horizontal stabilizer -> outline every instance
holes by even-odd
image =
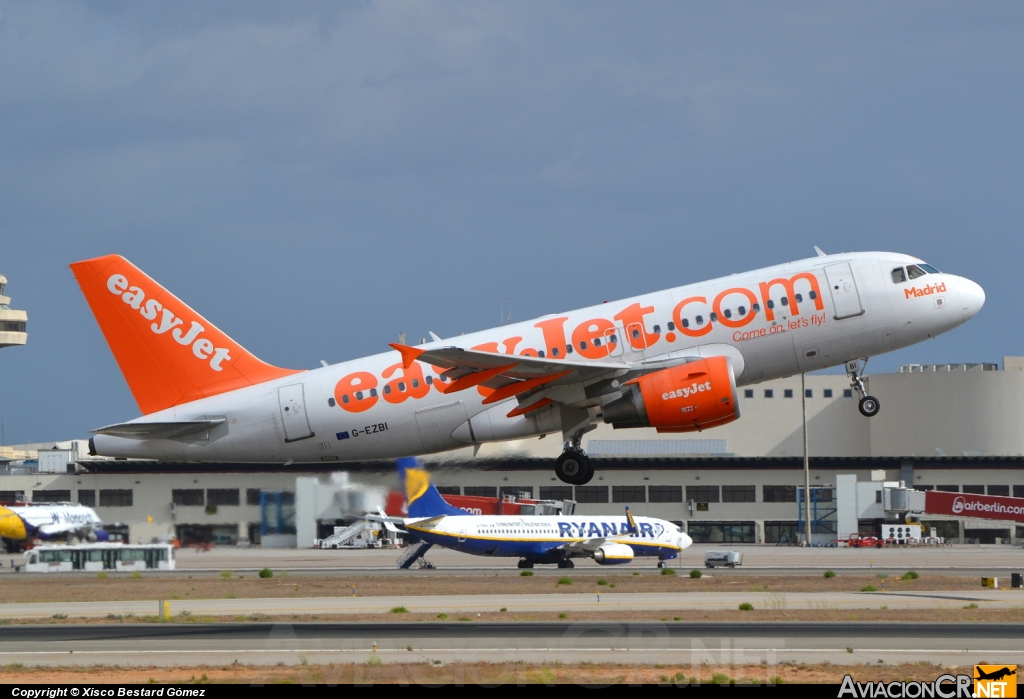
[[[92,430],[96,434],[135,439],[174,439],[186,437],[206,432],[213,428],[226,422],[226,417],[222,416],[177,422],[132,422],[116,424]]]

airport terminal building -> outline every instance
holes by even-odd
[[[645,429],[615,431],[605,424],[587,435],[583,446],[596,460],[596,477],[587,486],[568,486],[555,478],[551,460],[562,451],[558,436],[484,446],[474,459],[471,449],[425,459],[441,492],[575,501],[578,514],[612,514],[630,505],[634,512],[682,523],[696,542],[787,544],[798,541],[803,493],[801,382],[799,376],[740,389],[740,420],[686,439]],[[881,412],[871,419],[861,415],[845,375],[807,375],[806,399],[811,460],[812,533],[819,542],[836,538],[837,475],[854,474],[859,482],[900,482],[918,489],[1024,497],[1024,358],[1007,356],[1001,364],[909,365],[894,373],[870,376],[870,392],[880,400]],[[229,544],[244,539],[269,545],[311,545],[313,541],[297,539],[296,519],[310,516],[295,498],[296,478],[310,475],[328,483],[332,472],[347,470],[351,482],[397,490],[397,477],[390,462],[343,464],[195,464],[89,459],[78,442],[55,445],[28,445],[8,450],[5,465],[0,460],[0,501],[77,502],[94,507],[103,521],[134,542],[173,534],[184,542]],[[951,517],[924,519],[941,537],[961,543],[1010,543],[1024,539],[1024,525]],[[876,535],[885,514],[870,503],[859,509],[858,528]],[[327,517],[318,522],[318,535],[330,532],[337,520]],[[38,461],[13,458],[31,453],[38,450]]]

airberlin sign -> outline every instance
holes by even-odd
[[[540,341],[540,348],[524,345],[524,336],[516,336],[475,346],[469,349],[510,355],[547,357],[554,360],[579,357],[598,360],[618,353],[623,341],[636,352],[648,349],[662,342],[675,343],[680,335],[695,338],[706,336],[718,325],[734,330],[731,340],[739,342],[825,323],[825,313],[814,313],[809,317],[796,317],[810,310],[823,311],[824,305],[817,276],[810,272],[802,272],[789,277],[781,277],[759,283],[756,290],[740,287],[725,288],[709,301],[707,296],[691,296],[680,301],[672,308],[666,332],[649,317],[659,317],[654,306],[633,303],[610,317],[590,318],[567,328],[568,316],[544,319],[533,326],[541,332],[530,344]],[[379,376],[369,371],[354,372],[343,377],[334,388],[335,405],[349,412],[364,412],[382,400],[391,404],[425,397],[433,388],[441,392],[444,384],[424,373],[421,363],[415,361],[407,368],[399,362],[384,369]],[[747,329],[761,314],[766,325]],[[491,390],[480,386],[479,392],[485,395]]]
[[[1024,522],[1024,498],[1015,498],[1000,496],[990,496],[974,494],[965,494],[936,491],[927,491],[925,499],[925,512],[929,514],[939,514],[963,517],[971,517]]]

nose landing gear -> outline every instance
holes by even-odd
[[[863,373],[866,367],[867,359],[862,360],[855,360],[846,362],[846,371],[851,380],[851,388],[857,391],[860,397],[858,408],[862,415],[868,417],[872,417],[878,413],[880,409],[880,404],[877,398],[867,394],[863,381]]]

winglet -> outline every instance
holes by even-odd
[[[419,356],[423,354],[425,350],[396,343],[389,343],[389,346],[396,350],[401,354],[404,368],[408,369]]]
[[[634,518],[629,507],[626,505],[625,509],[627,521],[629,528],[632,533],[638,533],[638,528]]]
[[[814,249],[819,257],[826,257],[827,255],[824,251],[817,246],[815,244]]]

